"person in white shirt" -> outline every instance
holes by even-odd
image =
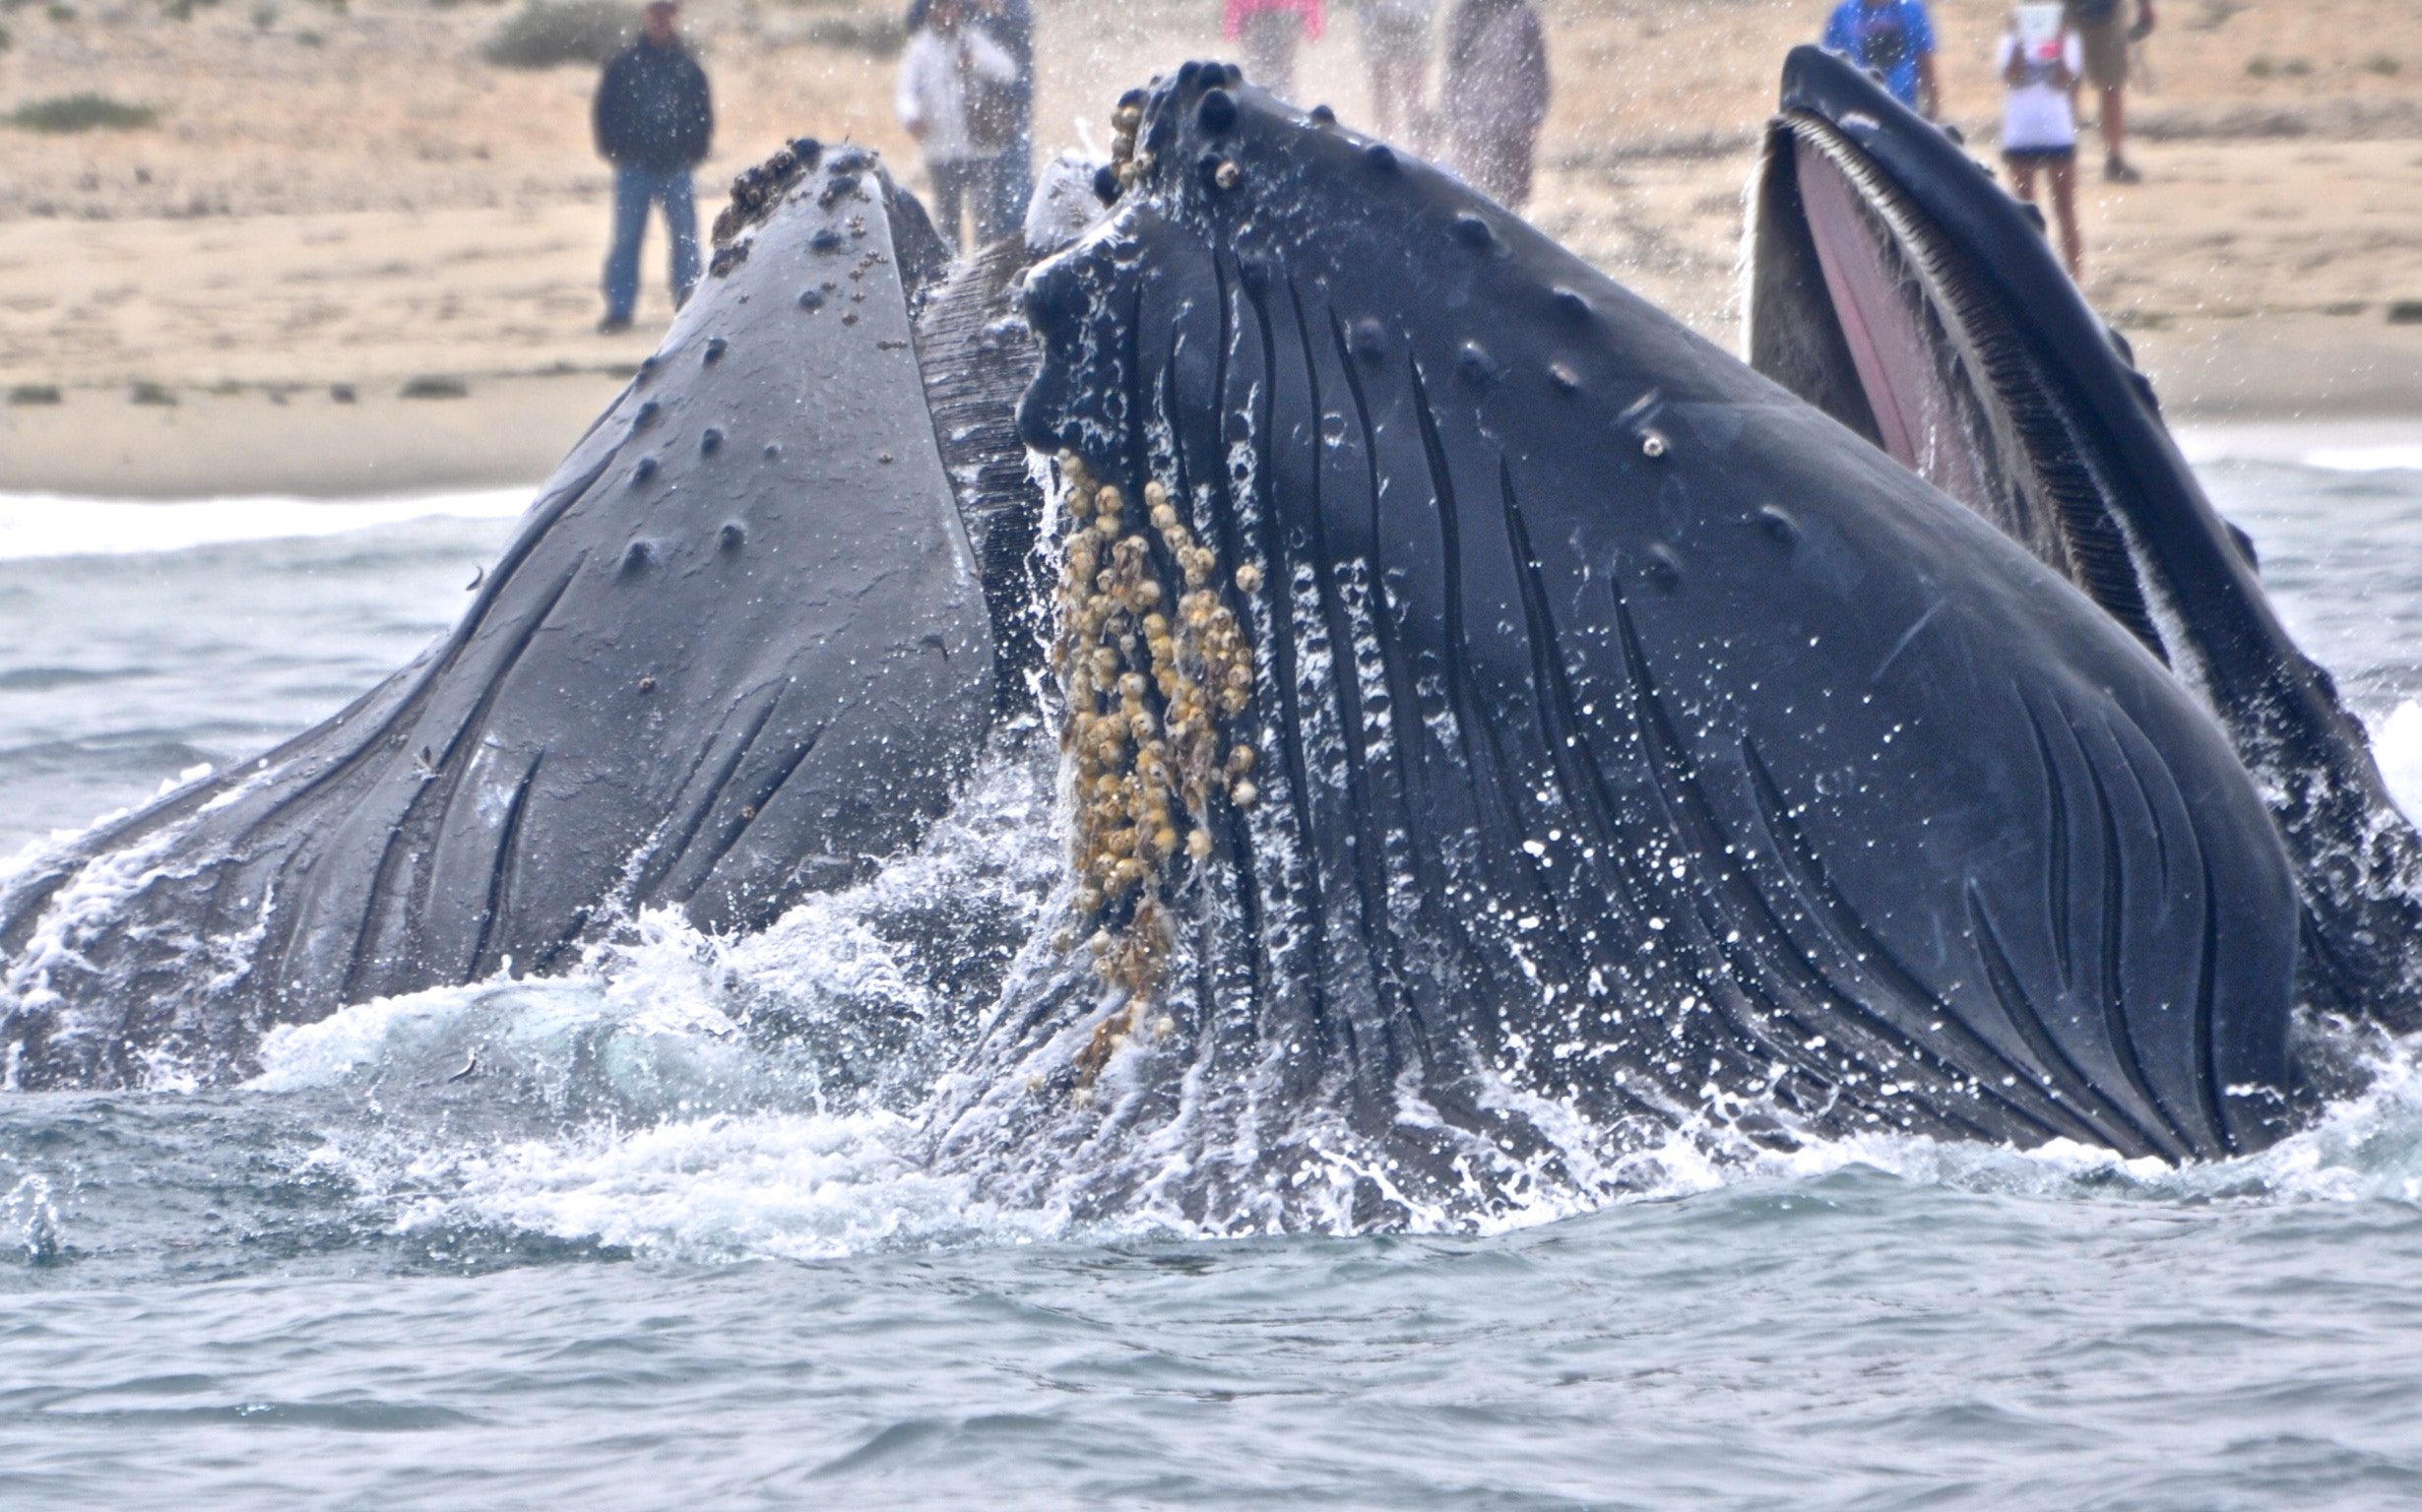
[[[2018,6],[1998,45],[1996,65],[2006,84],[2006,106],[2002,132],[2003,158],[2010,171],[2014,193],[2032,203],[2038,169],[2048,177],[2064,260],[2072,280],[2081,279],[2081,243],[2074,203],[2074,164],[2077,131],[2071,94],[2082,68],[2081,41],[2062,16],[2059,4]]]
[[[923,150],[931,189],[930,209],[936,228],[955,250],[962,245],[962,217],[972,192],[980,192],[992,163],[1006,148],[1013,124],[1006,101],[1018,83],[1017,63],[979,27],[969,25],[965,0],[930,0],[923,27],[910,41],[902,62],[896,94],[898,117]]]

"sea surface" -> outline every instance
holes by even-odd
[[[107,1095],[0,1095],[0,1507],[691,1508],[877,1506],[1336,1508],[2284,1508],[2422,1506],[2422,1049],[2387,1049],[2370,1092],[2263,1156],[2179,1171],[2069,1147],[2031,1153],[1879,1137],[1719,1166],[1677,1145],[1644,1194],[1409,1233],[1207,1237],[1151,1218],[1106,1226],[989,1205],[917,1164],[917,1099],[840,1074],[855,1045],[772,1044],[732,1030],[732,991],[926,1014],[949,982],[881,927],[904,894],[1013,909],[1049,879],[1048,782],[1007,760],[987,768],[964,820],[857,895],[815,903],[755,943],[705,942],[663,920],[569,978],[417,993],[277,1037],[254,1083]],[[344,504],[243,499],[163,505],[0,496],[0,862],[229,764],[331,714],[449,625],[525,498],[511,492]],[[2422,807],[2422,425],[2192,431],[2182,438],[2220,507],[2254,535],[2280,610],[2367,721],[2400,800]]]

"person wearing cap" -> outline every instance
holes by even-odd
[[[606,334],[630,329],[637,294],[639,254],[651,204],[661,206],[670,242],[670,284],[675,309],[685,302],[701,274],[691,172],[708,153],[713,131],[712,103],[706,75],[676,35],[676,0],[651,0],[644,10],[641,35],[606,63],[592,107],[597,150],[616,168],[611,247],[605,268],[606,314],[599,329]]]

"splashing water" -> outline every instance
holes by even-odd
[[[1152,1192],[1160,1149],[996,1148],[990,1165],[935,1162],[936,1120],[1032,945],[1057,927],[1062,868],[1052,742],[1009,730],[944,826],[851,892],[812,899],[758,937],[720,940],[652,914],[560,978],[494,980],[379,1001],[272,1035],[253,1082],[216,1090],[0,1097],[0,1486],[117,1505],[443,1505],[887,1504],[1638,1505],[2374,1506],[2422,1494],[2422,1051],[2316,1025],[2316,1061],[2351,1087],[2313,1126],[2256,1157],[2178,1169],[2062,1144],[2028,1152],[1881,1135],[1764,1150],[1710,1126],[1616,1131],[1549,1120],[1556,1156],[1489,1205],[1403,1204],[1394,1236],[1235,1238],[1246,1222],[1149,1200],[1105,1220],[1082,1200],[1102,1162],[1133,1161],[1132,1189]],[[0,562],[0,807],[21,840],[134,801],[203,760],[223,768],[385,671],[442,627],[502,527],[457,518],[120,556]],[[2257,536],[2281,609],[2371,720],[2383,771],[2409,811],[2422,807],[2421,471],[2342,471],[2221,442],[2198,453],[2216,501]],[[1292,1228],[1347,1233],[1373,1154],[1319,1129],[1322,1164],[1282,1195]],[[305,633],[255,616],[291,583]]]

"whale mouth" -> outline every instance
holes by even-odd
[[[2299,651],[2266,602],[2253,541],[2214,511],[2167,433],[2150,384],[2051,253],[2037,209],[2005,193],[1953,138],[1894,101],[1854,68],[1814,48],[1796,48],[1785,62],[1781,111],[1769,124],[1754,186],[1747,258],[1747,360],[1972,511],[2078,589],[2175,674],[2215,720],[2266,796],[2297,876],[2304,917],[2298,992],[2308,1002],[2404,1030],[2422,1026],[2422,840],[2389,797],[2360,724],[2343,708],[2329,674]]]
[[[2092,598],[2159,659],[2171,660],[2122,525],[2108,505],[2109,479],[2096,473],[2090,460],[2104,446],[2091,420],[2036,349],[2034,314],[1980,271],[1963,240],[1921,207],[1853,136],[1876,120],[1856,111],[1841,121],[1803,106],[1786,110],[1769,123],[1753,193],[1748,359],[2011,537]],[[2042,299],[2075,299],[2073,289],[2041,290]]]

